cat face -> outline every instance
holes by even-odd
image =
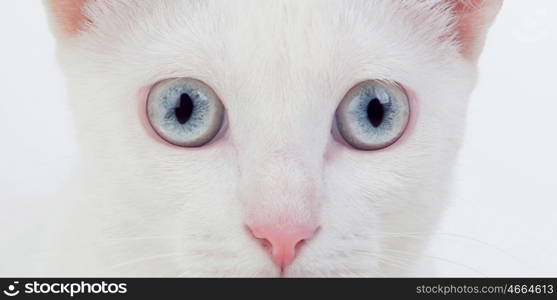
[[[118,248],[99,247],[94,250],[120,259],[172,253],[162,259],[112,269],[114,274],[164,276],[350,276],[395,275],[410,268],[424,243],[423,236],[433,228],[444,205],[451,170],[463,133],[467,101],[475,81],[475,62],[483,42],[484,31],[501,5],[496,1],[375,1],[49,1],[59,42],[59,58],[66,74],[82,151],[83,195],[91,209],[86,214],[103,237],[149,236],[168,237]]]

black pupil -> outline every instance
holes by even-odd
[[[177,119],[180,124],[185,124],[190,118],[192,114],[193,110],[193,103],[189,95],[184,93],[180,97],[179,105],[175,108],[175,115]]]
[[[375,99],[371,100],[367,107],[367,116],[373,127],[377,127],[380,126],[384,118],[384,107],[377,98],[373,98]]]

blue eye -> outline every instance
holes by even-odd
[[[172,144],[184,147],[200,147],[210,142],[215,138],[222,126],[224,117],[224,106],[212,89],[201,81],[189,78],[166,79],[158,83],[150,90],[147,101],[147,113],[150,124],[160,137]]]
[[[410,113],[410,107],[407,95],[401,87],[396,84],[370,80],[358,84],[349,91],[340,104],[336,111],[336,122],[338,131],[344,140],[351,146],[359,150],[378,150],[389,146],[398,140],[404,132],[408,124]]]

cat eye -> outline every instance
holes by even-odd
[[[347,144],[359,150],[377,150],[390,146],[402,136],[409,122],[410,110],[409,100],[403,88],[397,84],[373,80],[368,80],[360,83],[353,87],[346,95],[337,108],[335,118],[338,132]]]
[[[201,81],[189,78],[178,78],[160,81],[151,88],[147,100],[147,111],[148,119],[152,127],[158,135],[171,144],[184,147],[200,147],[212,141],[217,135],[222,127],[224,116],[224,106],[214,91],[207,85]]]

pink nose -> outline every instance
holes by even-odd
[[[262,242],[265,247],[269,250],[272,259],[275,264],[281,268],[281,270],[293,262],[296,256],[296,253],[305,242],[307,240],[313,237],[316,231],[316,229],[279,230],[274,228],[258,227],[248,227],[254,236]]]

